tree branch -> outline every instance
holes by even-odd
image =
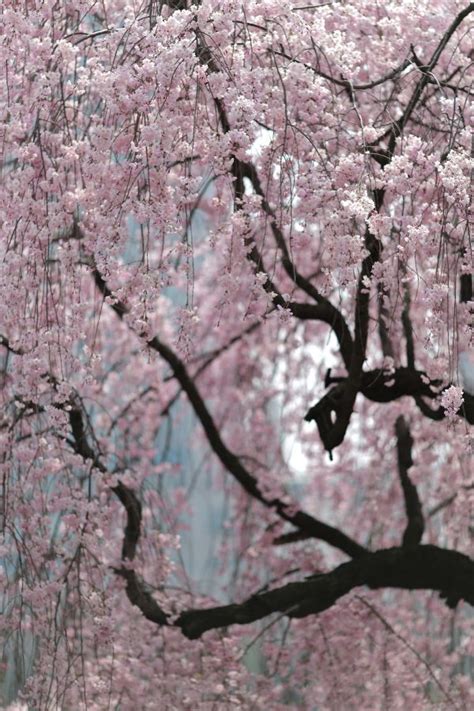
[[[336,601],[355,588],[365,585],[372,589],[397,588],[411,590],[423,589],[438,591],[452,609],[463,599],[474,607],[474,562],[462,553],[427,545],[386,549],[371,553],[366,552],[361,556],[339,566],[329,573],[314,575],[304,581],[291,583],[276,589],[259,592],[242,603],[203,609],[193,609],[182,612],[175,621],[167,615],[153,597],[151,590],[132,568],[126,565],[114,571],[125,579],[127,596],[130,602],[139,608],[145,618],[157,625],[178,627],[188,639],[197,639],[207,631],[235,624],[248,624],[276,612],[283,613],[296,619],[319,613],[331,607]],[[131,562],[135,556],[141,525],[141,507],[134,493],[121,483],[113,489],[126,509],[127,519],[122,550],[122,558]],[[70,420],[76,451],[101,471],[105,471],[105,467],[87,442],[81,410],[76,406],[70,410]]]
[[[437,64],[442,53],[453,34],[462,22],[470,13],[474,11],[474,3],[470,3],[467,7],[458,14],[442,37],[436,48],[428,65],[418,67],[422,74],[402,115],[395,121],[394,121],[389,129],[371,145],[371,155],[380,165],[384,166],[388,164],[394,152],[397,137],[401,135],[405,126],[409,120],[425,88],[432,78],[431,74]],[[375,148],[383,140],[389,137],[388,147],[385,152]]]
[[[460,291],[459,298],[461,303],[468,303],[473,301],[473,291],[472,274],[462,274],[460,277]]]
[[[115,568],[114,572],[126,580],[126,593],[131,603],[140,609],[147,619],[161,625],[167,625],[167,618],[152,596],[151,592],[146,584],[127,563],[131,563],[135,557],[138,544],[141,533],[142,513],[141,503],[132,489],[119,481],[117,485],[111,488],[124,507],[126,512],[127,519],[124,531],[121,557],[125,564],[119,568]],[[91,461],[93,466],[104,474],[108,471],[98,455],[91,447],[88,442],[84,425],[83,413],[76,403],[73,403],[69,412],[69,419],[72,433],[74,450],[86,460]]]
[[[384,549],[340,565],[329,573],[316,575],[304,581],[291,583],[279,588],[259,593],[240,603],[206,609],[194,609],[183,612],[173,624],[181,629],[184,635],[190,639],[197,639],[207,631],[235,624],[244,625],[261,619],[273,613],[282,613],[294,618],[303,618],[329,609],[335,602],[353,589],[365,585],[372,589],[393,588],[412,590],[431,590],[439,592],[450,608],[454,608],[462,599],[474,606],[474,562],[464,554],[430,545]]]
[[[11,346],[8,338],[1,334],[0,335],[0,346],[2,346],[9,352],[7,353],[12,353],[16,355],[23,355],[24,353],[22,349],[16,349]]]
[[[346,322],[340,311],[335,308],[327,299],[319,299],[316,304],[312,303],[304,303],[292,301],[286,302],[282,295],[269,276],[264,264],[263,259],[253,239],[249,238],[246,243],[249,248],[248,259],[253,262],[256,271],[265,273],[266,277],[263,287],[266,292],[272,295],[272,302],[275,307],[287,308],[295,318],[302,320],[319,320],[330,326],[338,339],[340,352],[346,368],[349,369],[353,350],[353,340]]]
[[[338,340],[345,365],[349,367],[352,350],[352,338],[346,322],[341,312],[327,299],[321,294],[311,282],[298,271],[292,260],[283,234],[277,222],[275,214],[268,202],[255,166],[250,162],[241,160],[233,155],[231,171],[234,178],[234,192],[236,201],[239,205],[245,193],[244,177],[250,182],[254,191],[261,199],[261,207],[270,220],[270,226],[278,248],[282,255],[281,262],[285,271],[293,283],[317,303],[319,309],[313,309],[309,318],[322,321],[331,326]],[[212,73],[218,72],[219,68],[212,54],[201,33],[197,33],[197,53],[201,62],[207,66]],[[223,132],[227,133],[232,129],[223,104],[219,98],[213,98]],[[292,305],[282,304],[290,309],[297,318],[308,318],[309,311],[306,304],[297,304],[292,301]],[[257,260],[250,253],[248,257],[257,263],[261,263],[260,256]],[[275,293],[280,294],[272,283],[271,290]],[[254,243],[254,255],[258,252]]]
[[[283,519],[291,523],[297,528],[307,533],[311,537],[321,540],[353,557],[357,557],[366,553],[366,549],[341,531],[320,521],[307,513],[297,510],[296,512],[279,498],[270,499],[264,496],[259,488],[257,479],[245,468],[238,457],[227,448],[212,417],[193,380],[189,375],[184,364],[172,350],[156,336],[147,340],[147,345],[158,353],[168,364],[191,404],[203,428],[210,446],[222,464],[248,494],[268,508],[273,510]],[[99,271],[94,266],[93,273],[96,286],[105,298],[111,300],[111,307],[121,320],[128,311],[127,307],[121,302],[114,298]],[[137,334],[144,338],[143,334]]]
[[[273,54],[283,57],[293,63],[299,64],[310,70],[315,74],[338,86],[340,86],[351,91],[361,91],[368,90],[387,82],[395,79],[408,67],[413,63],[408,59],[404,60],[401,65],[379,78],[375,80],[365,83],[355,84],[348,80],[341,78],[337,78],[320,70],[307,63],[292,57],[281,51],[272,50]],[[317,51],[317,47],[312,40],[314,50]]]
[[[430,381],[423,372],[408,367],[400,367],[392,375],[381,369],[362,372],[360,382],[359,391],[369,400],[382,403],[390,402],[405,396],[413,397],[418,407],[423,414],[433,420],[441,420],[445,418],[445,412],[443,408],[432,409],[423,399],[423,396],[432,400],[438,397],[439,393],[440,381]],[[326,379],[326,386],[336,383],[318,402],[309,409],[305,416],[305,421],[315,421],[325,448],[330,452],[343,441],[345,433],[343,417],[347,414],[347,405],[343,399],[347,391],[347,382],[349,378],[330,378]],[[457,414],[469,423],[474,425],[474,397],[465,391],[463,392],[464,402]]]
[[[411,324],[410,312],[411,300],[410,289],[408,283],[404,283],[404,303],[401,317],[406,343],[406,348],[407,364],[410,369],[415,369],[415,349],[412,322]]]
[[[397,443],[398,470],[405,501],[405,508],[408,521],[403,537],[402,546],[410,546],[420,544],[424,530],[424,520],[421,504],[416,487],[410,479],[408,471],[413,464],[412,453],[413,440],[408,426],[403,416],[399,416],[396,421],[395,428]]]

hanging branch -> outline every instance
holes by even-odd
[[[295,285],[310,297],[317,304],[317,308],[312,304],[284,304],[297,318],[309,318],[322,321],[330,325],[338,340],[342,358],[348,368],[350,364],[352,355],[352,336],[342,313],[325,297],[318,290],[311,281],[299,272],[291,257],[282,231],[278,224],[275,213],[268,201],[255,165],[249,161],[244,161],[233,155],[232,159],[231,172],[234,179],[233,184],[236,208],[238,209],[245,194],[244,178],[249,181],[256,195],[260,196],[262,209],[269,219],[269,224],[277,246],[281,254],[281,263],[287,275]],[[215,73],[219,71],[219,67],[201,33],[197,33],[197,54],[202,64],[206,65],[210,72]],[[226,134],[232,129],[222,101],[214,96],[214,101],[222,130]],[[274,288],[278,301],[279,290]],[[312,306],[311,316],[306,315],[310,312],[308,306]],[[256,261],[249,252],[249,259]],[[256,263],[262,263],[260,257]],[[256,253],[256,246],[253,242],[254,249]]]
[[[430,84],[433,78],[433,71],[451,37],[466,17],[474,11],[474,3],[470,3],[466,8],[459,12],[441,39],[432,56],[427,65],[422,65],[417,59],[412,50],[414,62],[421,73],[421,77],[417,83],[411,96],[401,116],[391,124],[384,134],[376,139],[370,146],[370,155],[381,167],[385,167],[390,162],[394,152],[397,138],[402,135],[404,129],[411,117],[421,98],[426,86]],[[378,147],[380,143],[388,139],[388,144],[387,149],[382,149]]]
[[[416,487],[411,480],[409,476],[408,471],[413,464],[412,454],[413,440],[410,430],[403,416],[399,416],[396,421],[395,428],[397,444],[398,471],[405,502],[405,508],[408,521],[403,536],[402,546],[410,546],[419,544],[423,535],[424,527],[424,520],[421,504]]]
[[[120,481],[110,489],[117,497],[125,509],[127,518],[122,545],[122,555],[123,565],[113,571],[126,580],[126,593],[131,603],[139,608],[147,619],[161,625],[167,625],[167,617],[155,601],[146,583],[141,579],[130,565],[135,557],[141,533],[142,515],[142,506],[134,491]],[[71,443],[75,451],[86,461],[91,461],[93,466],[104,475],[108,471],[97,453],[93,450],[88,441],[84,424],[83,412],[77,403],[71,403],[69,413],[69,418],[73,439]]]

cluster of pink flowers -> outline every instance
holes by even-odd
[[[0,691],[9,709],[222,709],[351,708],[385,708],[472,707],[472,620],[462,606],[453,614],[433,592],[354,590],[320,615],[290,620],[281,613],[250,625],[214,630],[191,642],[174,625],[184,609],[214,607],[331,570],[343,560],[343,550],[289,529],[301,512],[332,525],[373,551],[399,545],[406,521],[394,436],[396,418],[405,416],[414,440],[412,476],[427,515],[423,541],[472,554],[471,434],[465,412],[474,394],[471,344],[473,303],[460,302],[460,277],[474,273],[469,238],[470,108],[468,78],[472,57],[461,0],[356,0],[352,3],[286,4],[272,0],[179,2],[4,0],[0,9],[0,526],[1,634],[7,668],[0,676]],[[361,342],[366,360],[350,374],[358,385],[344,439],[328,459],[316,423],[303,421],[307,411],[346,376]],[[217,559],[214,577],[192,580],[185,565],[192,553],[205,566],[201,535],[212,539],[208,558]],[[167,627],[148,621],[134,603],[132,581],[169,616]],[[410,368],[424,395],[391,397]],[[331,429],[338,415],[340,389],[333,392],[336,404],[318,424]]]

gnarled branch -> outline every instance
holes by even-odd
[[[261,619],[273,613],[282,613],[294,618],[302,618],[319,613],[329,608],[339,599],[355,588],[365,585],[372,589],[393,588],[412,590],[428,590],[437,591],[449,607],[454,608],[462,599],[474,606],[474,561],[462,553],[430,545],[383,549],[343,564],[328,573],[315,575],[304,581],[290,583],[282,587],[256,594],[239,604],[233,604],[205,609],[193,609],[185,611],[174,621],[168,619],[167,623],[180,628],[188,639],[197,639],[207,631],[235,624],[244,625]],[[138,598],[136,603],[147,618],[156,623],[156,609],[150,615],[147,607],[141,607]]]
[[[358,391],[370,400],[382,403],[391,402],[404,396],[412,396],[423,414],[433,420],[442,420],[446,416],[443,408],[432,409],[422,398],[432,399],[438,398],[440,382],[429,380],[425,373],[412,368],[400,367],[390,374],[381,369],[362,372]],[[326,386],[334,385],[318,402],[309,409],[305,416],[305,421],[315,421],[323,443],[327,451],[331,451],[343,441],[352,410],[351,398],[344,396],[349,388],[354,388],[350,376],[345,378],[336,378],[326,377]],[[464,402],[457,414],[465,419],[469,424],[474,424],[474,396],[464,391]]]

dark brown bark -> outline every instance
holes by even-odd
[[[194,609],[183,612],[173,624],[181,629],[184,635],[190,639],[197,639],[207,631],[237,624],[242,625],[254,622],[274,613],[282,613],[294,618],[302,618],[319,613],[331,607],[336,601],[355,588],[365,585],[372,589],[393,588],[412,590],[433,590],[439,593],[449,607],[454,608],[462,599],[474,606],[474,561],[458,552],[427,545],[379,550],[343,564],[328,573],[315,575],[305,581],[291,583],[276,589],[259,593],[241,603],[204,609]],[[155,611],[152,619],[147,615],[147,611],[141,608],[147,618],[155,623]]]
[[[411,480],[408,473],[413,464],[412,454],[413,442],[409,426],[403,416],[398,416],[395,427],[397,442],[397,455],[399,476],[405,503],[405,509],[407,517],[407,525],[403,535],[402,546],[411,546],[420,543],[424,530],[424,520],[421,504],[416,487]]]

